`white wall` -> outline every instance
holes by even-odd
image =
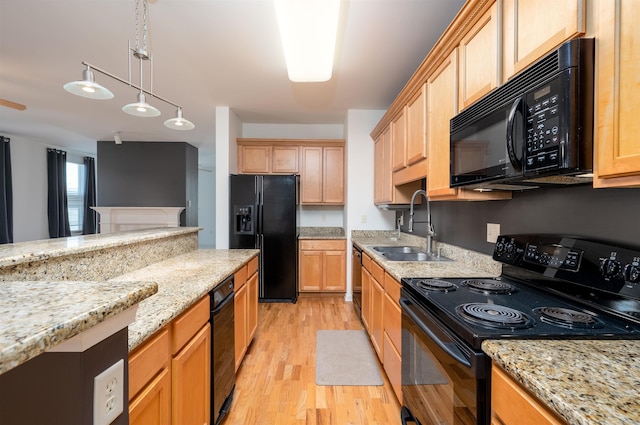
[[[229,173],[237,171],[237,151],[236,138],[241,137],[242,125],[237,117],[229,107],[216,107],[216,134],[215,143],[216,155],[215,184],[216,188],[215,199],[215,220],[216,226],[215,238],[216,242],[215,247],[218,249],[229,249]]]
[[[214,248],[216,243],[216,224],[215,220],[216,188],[216,180],[215,169],[199,168],[198,173],[198,226],[204,228],[198,235],[199,248],[203,249],[208,248]]]
[[[370,136],[371,132],[385,113],[383,110],[349,110],[347,116],[347,150],[346,154],[347,158],[345,224],[345,229],[349,242],[352,230],[388,230],[394,228],[395,212],[378,209],[373,203],[374,161],[374,143]],[[351,274],[351,261],[347,260],[347,288],[346,299],[351,300],[352,291]],[[347,256],[350,260],[350,251]]]

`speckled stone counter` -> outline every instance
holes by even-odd
[[[114,283],[82,282],[68,281],[62,282],[41,281],[37,282],[5,282],[0,285],[0,375],[20,365],[64,341],[122,312],[154,294],[158,289],[156,283],[131,281]]]
[[[376,246],[416,246],[425,251],[426,245],[426,239],[401,232],[399,239],[396,231],[354,231],[351,238],[351,242],[359,247],[398,281],[404,277],[429,277],[433,278],[458,277],[492,277],[499,276],[501,272],[501,263],[494,261],[490,256],[439,242],[434,243],[433,252],[436,253],[440,250],[441,255],[452,260],[432,262],[422,261],[390,261],[372,248]]]
[[[302,240],[303,239],[346,239],[345,230],[341,227],[302,227],[298,228],[299,234],[298,238]]]
[[[198,249],[198,232],[201,228],[193,227],[176,227],[138,230],[108,234],[89,235],[0,245],[0,281],[33,280],[55,280],[102,281],[165,259]]]
[[[129,325],[129,351],[133,349],[197,301],[253,257],[258,255],[259,251],[253,249],[215,250],[211,249],[190,252],[114,278],[111,282],[121,282],[132,281],[153,282],[158,285],[158,291],[156,295],[140,303],[137,313],[135,322]]]
[[[640,341],[542,340],[504,340],[496,341],[488,340],[483,342],[482,348],[517,381],[533,392],[538,398],[556,412],[570,424],[583,425],[617,425],[640,424]]]

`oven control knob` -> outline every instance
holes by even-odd
[[[620,270],[620,263],[617,261],[611,259],[607,259],[602,262],[601,267],[601,272],[604,277],[610,277],[608,278],[615,276]]]
[[[640,282],[640,266],[635,265],[627,264],[624,269],[624,279],[629,282],[636,283]]]
[[[500,254],[504,251],[504,243],[500,241],[496,244],[496,251],[499,255]]]
[[[507,254],[513,254],[515,250],[515,245],[512,243],[508,243],[506,247]]]

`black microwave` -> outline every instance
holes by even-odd
[[[593,99],[594,39],[581,38],[569,41],[525,69],[503,85],[488,94],[451,119],[450,128],[451,187],[460,187],[479,190],[521,190],[540,187],[588,183],[592,182],[593,144]]]

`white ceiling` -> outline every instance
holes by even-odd
[[[135,40],[135,0],[0,0],[0,98],[27,105],[26,112],[0,106],[0,135],[18,136],[85,153],[95,153],[95,140],[112,140],[115,131],[126,141],[185,141],[199,148],[202,162],[211,162],[215,131],[215,106],[229,106],[243,123],[316,124],[344,124],[347,109],[387,109],[391,103],[461,7],[463,0],[344,0],[333,77],[326,83],[293,83],[288,80],[273,4],[271,0],[149,0],[149,47],[154,59],[153,92],[183,107],[184,115],[197,126],[193,131],[176,131],[164,128],[163,121],[174,116],[175,108],[148,96],[147,101],[162,111],[158,118],[131,117],[120,110],[123,105],[135,101],[136,90],[96,73],[96,80],[114,92],[115,99],[103,101],[90,100],[69,94],[61,88],[67,82],[80,79],[84,60],[127,80],[127,39]],[[133,83],[138,84],[137,60],[133,68]],[[143,73],[143,87],[148,90],[149,76]]]

